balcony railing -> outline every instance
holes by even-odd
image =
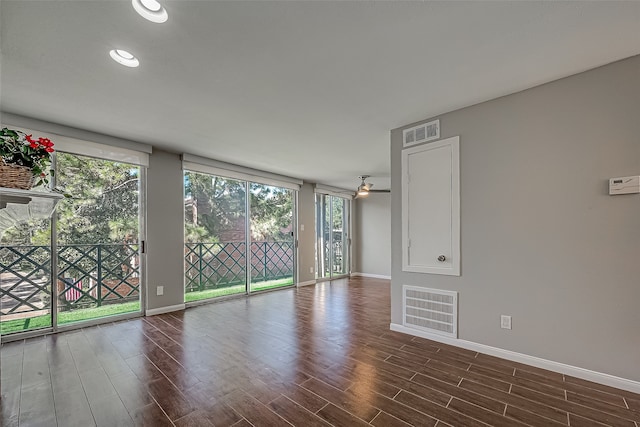
[[[222,242],[220,243],[186,243],[185,248],[185,292],[194,292],[228,287],[246,283],[246,242]],[[251,255],[251,279],[253,283],[292,277],[294,265],[294,247],[292,242],[274,242],[258,241],[250,243]]]
[[[58,270],[55,295],[58,299],[59,311],[70,311],[75,309],[99,307],[105,305],[139,300],[140,287],[139,250],[138,244],[77,244],[58,246]],[[39,245],[0,246],[0,312],[5,320],[40,315],[51,309],[51,247]],[[185,292],[191,292],[223,288],[245,283],[246,247],[245,242],[224,242],[220,243],[190,243],[185,245],[185,262],[186,270]],[[260,241],[251,243],[251,279],[254,283],[281,279],[294,276],[294,246],[292,242],[272,242]]]
[[[88,308],[111,304],[139,300],[139,265],[138,244],[77,244],[58,246],[58,270],[55,295],[58,299],[59,311],[68,311],[78,308]],[[51,308],[51,250],[50,246],[19,245],[15,246],[0,246],[0,310],[4,320],[38,314]]]

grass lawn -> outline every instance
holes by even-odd
[[[285,278],[276,280],[254,283],[251,286],[253,291],[258,291],[270,289],[284,286],[293,285],[293,277]]]
[[[140,303],[137,301],[118,304],[112,304],[99,307],[60,312],[58,314],[58,322],[60,325],[75,322],[138,311],[140,310]],[[40,328],[51,327],[51,315],[47,314],[31,318],[2,321],[0,324],[0,330],[2,334]]]
[[[189,302],[229,295],[241,293],[245,293],[245,285],[236,285],[224,288],[204,290],[204,291],[189,292],[185,294],[185,302]],[[258,291],[291,285],[293,284],[293,277],[261,282],[252,284],[252,291]]]
[[[105,305],[100,307],[59,312],[58,317],[58,324],[60,325],[121,314],[135,312],[140,310],[140,303],[136,301],[119,304]],[[19,319],[0,322],[0,330],[2,334],[24,331],[34,329],[49,327],[51,326],[51,314],[38,316],[24,319]],[[229,295],[241,293],[245,293],[245,285],[236,285],[224,288],[214,289],[196,292],[190,292],[185,294],[185,302],[189,302]],[[257,283],[252,284],[252,291],[258,291],[276,288],[293,284],[293,277]]]

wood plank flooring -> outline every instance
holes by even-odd
[[[390,331],[389,281],[355,278],[296,289],[289,289],[201,306],[174,313],[104,325],[2,345],[2,427],[25,426],[236,426],[472,426],[605,426],[640,427],[640,395],[485,355]]]

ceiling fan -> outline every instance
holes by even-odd
[[[372,190],[373,184],[368,182],[367,184],[366,179],[370,177],[370,175],[362,175],[357,178],[361,179],[361,183],[358,187],[356,191],[356,198],[363,198],[368,197],[369,193],[375,192],[376,193],[387,193],[391,190]]]

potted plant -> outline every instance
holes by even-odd
[[[54,144],[47,138],[40,137],[36,140],[32,136],[20,131],[3,128],[0,131],[0,187],[5,187],[23,189],[30,189],[34,186],[44,185],[48,184],[49,176],[53,175],[53,171],[50,167]]]

